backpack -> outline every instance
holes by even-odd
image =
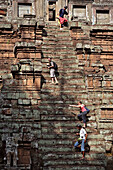
[[[55,71],[59,70],[58,69],[58,67],[56,63],[52,61],[53,62]]]
[[[88,114],[90,111],[86,106],[85,108],[87,111]]]
[[[82,139],[78,138],[77,140],[80,145],[82,143]]]
[[[63,17],[64,13],[63,15],[64,11],[64,9],[60,9],[60,12],[59,10],[60,17]]]

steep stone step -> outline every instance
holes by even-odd
[[[46,40],[51,41],[49,40],[55,41],[59,41],[57,40],[62,41],[68,41],[66,40],[71,41],[72,41],[72,39],[69,35],[67,40],[67,37],[63,37],[62,40],[59,35],[56,40],[56,37],[53,38],[49,37],[43,37],[43,40]]]
[[[104,139],[104,136],[100,134],[95,134],[94,136],[94,132],[91,136],[90,134],[90,139],[101,139],[99,140]]]
[[[61,55],[68,55],[66,56],[70,55],[74,55],[76,53],[72,51],[68,51],[64,50],[66,51],[59,51],[55,52],[56,54],[60,56]],[[50,50],[46,51],[43,50],[43,54],[51,54],[51,51],[53,50],[48,51]]]
[[[57,38],[58,37],[60,39],[63,37],[67,38],[71,36],[70,35],[69,33],[58,33],[60,34],[56,34],[55,37]]]
[[[63,57],[64,58],[69,61],[71,60],[77,63],[78,63],[78,61],[77,57],[73,55],[68,55],[70,54],[66,55],[58,55],[56,51],[56,53],[52,52],[54,53],[51,53],[51,57],[52,57],[54,61],[59,62],[62,62],[62,65],[63,63],[62,59],[63,61]],[[44,56],[45,58],[41,60],[45,60],[43,63],[47,64],[48,60],[48,56],[45,52]],[[50,54],[50,53],[49,52],[49,54]],[[60,61],[58,61],[58,60],[59,60]]]
[[[49,168],[56,170],[61,170],[65,168],[65,170],[70,170],[68,169],[73,170],[85,170],[83,169],[90,170],[105,170],[105,168],[100,166],[89,166],[91,167],[87,166],[78,166],[74,165],[76,166],[69,165],[63,166],[64,165],[60,166],[57,166],[57,169],[56,166],[52,166]],[[42,170],[47,170],[48,167],[44,167],[44,169]]]
[[[61,36],[66,37],[70,37],[69,31],[59,32],[57,30],[55,31],[47,32],[48,39],[50,35],[51,36],[54,35],[56,37],[63,37]]]
[[[70,36],[69,31],[70,30],[65,30],[61,31],[57,29],[48,29],[50,30],[45,30],[46,35],[62,35],[62,33],[65,37],[65,35],[68,36],[66,35]]]
[[[95,151],[97,153],[105,153],[105,148],[102,147],[104,146],[100,146],[94,145],[96,146],[91,146],[90,149],[90,151]]]
[[[71,50],[73,50],[73,47],[71,46],[58,46],[56,43],[56,46],[52,45],[50,45],[42,46],[42,50],[47,50],[47,51],[52,50],[53,47],[53,50],[58,51],[56,50],[60,51]]]
[[[78,166],[77,165],[80,167],[82,166],[82,167],[87,165],[89,168],[90,164],[93,168],[94,165],[96,167],[97,166],[101,167],[105,167],[105,163],[102,161],[97,161],[99,160],[93,161],[82,160],[78,160],[74,161],[76,160],[71,158],[71,160],[61,159],[62,158],[59,159],[55,160],[57,159],[53,160],[55,159],[51,160],[53,159],[49,160],[46,160],[45,166],[48,166],[55,165],[53,166],[58,165],[63,165],[63,166],[67,165],[68,162],[68,165]],[[85,167],[84,167],[85,169],[87,168]]]
[[[67,40],[65,39],[54,40],[54,36],[53,39],[46,39],[46,37],[43,41],[43,45],[54,45],[54,46],[58,45],[58,46],[62,45],[66,45],[73,46],[73,43],[70,39],[69,41],[67,37]]]
[[[49,42],[44,42],[42,48],[42,49],[46,47],[45,46],[53,48],[60,47],[60,48],[67,47],[72,47],[72,51],[74,49],[73,46],[74,45],[70,42],[69,42],[61,43],[63,42],[60,43],[56,41],[57,42],[51,41],[47,41]]]
[[[81,66],[78,67],[78,60],[76,60],[76,57],[71,59],[70,57],[70,61],[67,57],[64,57],[68,60],[63,61],[59,58],[56,59],[55,55],[53,59],[54,61],[54,63],[55,61],[58,66],[59,71],[58,69],[59,72],[61,68],[62,69],[65,69],[66,67],[69,68],[70,67],[71,68],[75,67],[73,68],[79,68],[80,67],[81,69]],[[48,57],[45,61],[45,59],[42,60],[45,62],[42,63],[43,69],[47,69]]]
[[[69,94],[73,95],[77,95],[78,94],[74,91],[79,90],[81,89],[82,91],[85,90],[85,86],[81,84],[81,86],[77,86],[77,84],[73,89],[73,91],[69,90],[71,89],[66,87],[65,89],[62,85],[62,87],[57,87],[57,85],[53,85],[56,87],[52,89],[52,87],[48,90],[49,89],[44,89],[40,91],[44,93],[44,94],[47,93],[51,93],[51,95],[54,95],[54,92],[56,96],[57,93],[63,95],[61,94],[69,95]],[[87,125],[90,127],[90,124]],[[60,92],[57,91],[60,90]],[[70,85],[70,84],[69,83],[69,85]],[[85,98],[84,99],[85,101]],[[70,101],[70,103],[71,103],[71,102]]]
[[[60,55],[60,56],[57,55],[54,55],[52,57],[55,62],[57,62],[58,66],[62,66],[62,65],[65,65],[65,63],[69,63],[70,64],[70,63],[73,63],[73,62],[76,63],[78,65],[78,60],[77,57],[75,55],[67,56],[64,57]],[[48,57],[47,56],[44,56],[44,58],[42,58],[42,65],[45,66],[48,63]],[[60,59],[58,57],[60,57]],[[68,57],[70,57],[68,58]],[[70,58],[70,59],[69,59]]]
[[[64,73],[63,76],[67,75],[66,76],[66,80],[68,80],[68,82],[71,78],[74,79],[78,79],[79,77],[79,79],[84,77],[80,74],[79,73],[75,76],[70,76],[70,75],[66,73],[67,74]],[[48,71],[48,70],[42,75],[47,79],[42,81],[44,82],[42,83],[46,83],[50,81],[51,80],[50,75]],[[58,79],[62,80],[63,78],[61,74],[59,74],[64,72],[62,71],[59,71],[59,73]],[[51,84],[47,85],[50,86],[50,85]],[[59,67],[59,69],[60,69],[60,68]],[[66,86],[66,85],[65,84],[65,86]],[[72,86],[73,88],[73,85]]]
[[[58,154],[52,153],[50,152],[49,154],[45,154],[44,158],[47,159],[49,156],[49,159],[54,158],[58,159],[59,158],[63,158],[67,160],[68,159],[74,159],[72,158],[77,159],[81,158],[81,153],[76,153],[75,151],[75,154],[64,154],[66,155],[62,154]],[[86,160],[92,160],[96,161],[98,158],[98,162],[100,159],[100,161],[104,159],[105,157],[106,156],[102,153],[100,154],[92,153],[90,156],[90,153],[86,153]]]
[[[49,26],[51,25],[54,26],[58,25],[58,22],[56,21],[46,21],[46,25]]]
[[[61,40],[61,41],[59,41],[59,42],[58,41],[53,41],[53,40],[46,41],[46,40],[43,42],[43,45],[56,45],[57,44],[57,46],[61,46],[62,45],[62,46],[65,45],[65,46],[72,46],[73,47],[73,42],[72,41],[67,41],[65,40],[65,41],[64,40],[63,41]],[[58,43],[57,43],[58,42]]]

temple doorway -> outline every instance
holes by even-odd
[[[56,1],[49,1],[49,21],[56,21]]]

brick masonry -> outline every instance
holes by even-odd
[[[98,0],[94,2],[88,0],[83,2],[69,1],[69,27],[59,31],[58,22],[52,22],[41,19],[44,18],[40,10],[40,20],[35,12],[35,1],[29,0],[26,2],[22,1],[18,1],[20,5],[25,3],[32,8],[32,14],[26,15],[22,18],[18,18],[17,12],[12,9],[16,9],[17,1],[9,1],[0,2],[1,7],[0,12],[0,63],[0,153],[0,169],[15,170],[28,169],[35,170],[44,169],[42,170],[59,169],[87,169],[91,170],[103,169],[112,169],[113,155],[113,148],[112,144],[113,138],[113,111],[112,86],[113,74],[112,67],[113,59],[112,55],[113,51],[112,48],[113,30],[111,13],[113,4],[109,0],[109,5],[104,1],[105,6],[101,12],[102,3]],[[81,153],[72,150],[77,130],[75,127],[79,122],[77,118],[79,110],[68,106],[71,104],[76,104],[80,100],[86,104],[90,111],[88,115],[87,129],[88,135],[88,142],[90,149],[89,153],[86,152],[86,161],[80,161]],[[59,73],[58,79],[59,85],[50,85],[51,80],[49,75],[49,71],[47,67],[48,57],[52,57],[57,64]],[[57,8],[66,3],[56,2]],[[13,18],[14,11],[16,16],[15,21]],[[89,11],[92,7],[93,14]],[[41,1],[39,1],[40,7],[42,7]],[[106,24],[104,21],[104,16],[106,19]],[[73,13],[73,7],[75,12]]]

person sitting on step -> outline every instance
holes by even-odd
[[[75,150],[78,146],[79,145],[81,144],[81,151],[83,156],[82,157],[83,160],[85,157],[85,144],[87,137],[87,133],[85,129],[81,127],[83,126],[79,125],[75,126],[77,127],[77,129],[81,132],[77,133],[76,134],[76,135],[80,135],[80,136],[76,142],[75,142],[74,146]]]
[[[51,82],[53,85],[55,80],[55,84],[58,84],[58,81],[56,76],[57,64],[54,62],[53,62],[51,58],[48,58],[49,63],[47,64],[48,68],[49,70],[50,68],[50,77],[52,78],[52,82]]]
[[[80,102],[79,100],[78,105],[71,105],[69,106],[76,107],[80,108],[80,114],[78,114],[78,118],[79,120],[83,120],[84,125],[84,129],[86,126],[86,122],[87,120],[86,116],[89,111],[90,110],[86,108],[84,104],[82,104],[81,100]]]

